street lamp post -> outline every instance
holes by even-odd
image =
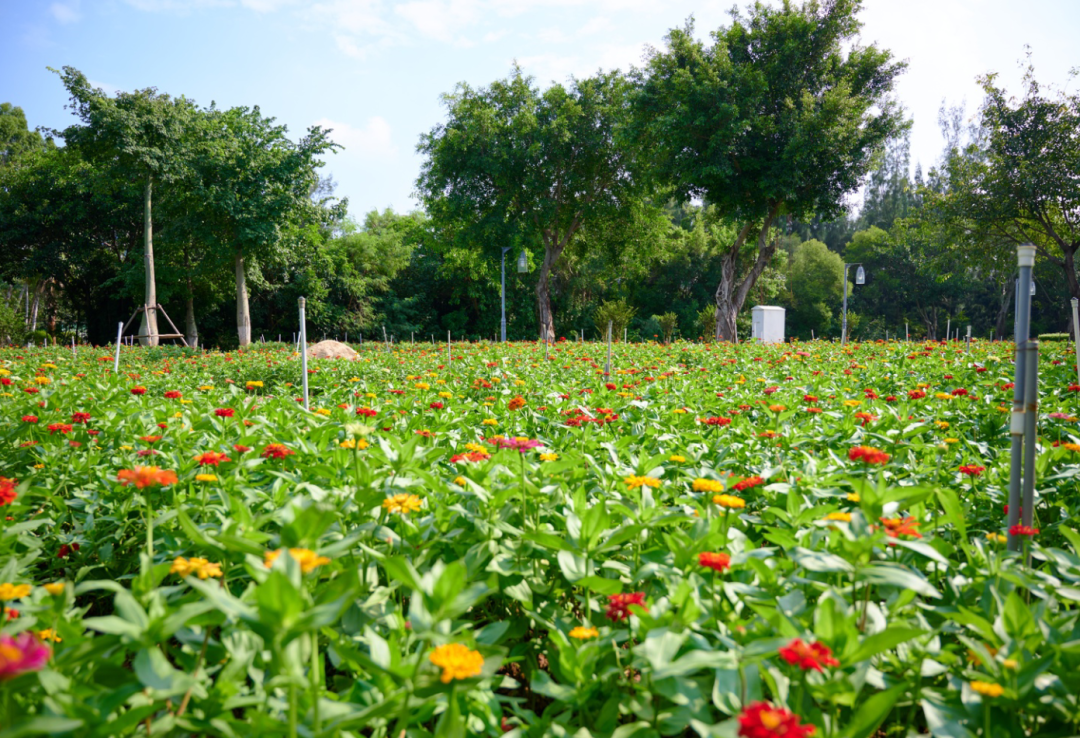
[[[502,250],[501,273],[501,340],[504,344],[507,340],[506,331],[505,287],[505,255],[513,247],[504,247]]]
[[[849,264],[845,262],[843,277],[843,306],[842,329],[841,343],[842,347],[846,344],[847,326],[847,274],[849,266],[858,266],[856,273],[856,284],[861,285],[865,284],[865,272],[861,264],[855,263]]]

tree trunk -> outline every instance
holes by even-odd
[[[148,174],[144,190],[144,262],[145,282],[144,309],[140,322],[140,344],[144,346],[157,346],[159,342],[156,309],[157,303],[152,231],[152,178]]]
[[[45,287],[46,280],[39,280],[35,286],[33,292],[33,299],[30,307],[29,316],[29,323],[28,328],[30,332],[36,332],[41,300]]]
[[[555,341],[555,335],[550,298],[549,276],[555,263],[576,231],[580,227],[580,223],[575,219],[564,236],[560,240],[557,234],[551,231],[545,231],[544,236],[545,252],[536,288],[540,334],[540,341]]]
[[[191,280],[190,277],[187,278],[188,292],[186,300],[185,325],[185,338],[188,345],[193,348],[198,347],[198,337]]]
[[[236,255],[235,262],[237,301],[237,322],[239,345],[246,348],[251,342],[251,324],[246,278],[244,259],[242,252],[238,251]]]
[[[716,341],[737,341],[736,318],[749,293],[779,246],[779,238],[769,245],[768,240],[768,232],[780,206],[775,204],[768,212],[761,226],[758,238],[756,259],[748,274],[740,283],[736,284],[738,255],[754,223],[748,223],[743,227],[729,251],[723,257],[721,263],[721,279],[715,294],[716,312]]]

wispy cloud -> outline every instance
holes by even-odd
[[[71,0],[66,3],[58,2],[52,3],[49,7],[49,11],[55,20],[63,24],[68,24],[78,22],[82,17],[80,10],[80,0]]]
[[[120,88],[109,83],[92,80],[88,80],[89,84],[94,87],[99,88],[104,91],[108,95],[114,95],[121,90]]]
[[[398,149],[394,143],[391,126],[385,119],[379,116],[372,116],[361,126],[355,126],[347,122],[336,121],[326,118],[319,119],[313,124],[326,129],[331,129],[330,138],[344,147],[343,155],[362,159],[386,161],[396,159]]]

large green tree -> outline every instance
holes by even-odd
[[[713,33],[710,47],[695,38],[692,22],[669,33],[663,50],[652,50],[643,68],[634,71],[639,90],[634,100],[636,139],[648,148],[660,179],[673,187],[680,200],[705,199],[737,224],[737,234],[727,250],[715,296],[718,339],[734,339],[736,314],[778,247],[778,240],[769,238],[769,229],[782,213],[802,219],[840,215],[843,196],[857,188],[886,141],[903,129],[902,113],[890,97],[894,80],[904,67],[885,50],[858,44],[860,0],[807,0],[798,6],[787,0],[777,7],[756,3],[746,16],[733,10],[731,24]]]
[[[157,345],[159,332],[156,307],[158,303],[153,242],[152,194],[155,182],[168,185],[183,177],[188,163],[189,147],[185,141],[198,113],[195,103],[183,97],[175,98],[151,88],[130,92],[119,92],[111,99],[100,89],[92,86],[84,74],[73,67],[66,66],[58,73],[70,97],[69,108],[81,121],[59,133],[68,145],[80,151],[87,158],[112,164],[117,174],[140,182],[143,187],[143,251],[145,284],[144,305],[140,326],[140,341],[145,345]]]
[[[626,119],[629,87],[625,79],[614,72],[541,90],[516,66],[508,78],[476,90],[463,83],[444,98],[448,119],[423,136],[418,150],[426,157],[416,186],[433,220],[452,234],[446,243],[467,243],[496,256],[502,246],[536,244],[544,251],[535,288],[541,340],[554,340],[555,334],[549,279],[561,256],[582,229],[603,222],[613,231],[628,227],[640,209],[630,206],[642,200],[647,191],[637,169],[636,150],[625,143],[620,135]]]

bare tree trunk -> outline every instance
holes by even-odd
[[[251,342],[251,324],[248,295],[246,287],[246,274],[243,254],[238,250],[235,260],[235,264],[237,299],[237,322],[239,345],[246,348]]]
[[[580,226],[576,217],[566,232],[560,240],[558,234],[552,231],[544,231],[545,252],[536,288],[540,334],[540,341],[555,341],[555,335],[550,298],[549,278],[554,265],[569,242]]]
[[[33,292],[33,299],[30,307],[29,320],[29,331],[32,332],[36,331],[41,300],[45,287],[46,280],[39,280],[35,286]]]
[[[737,315],[749,293],[779,246],[779,238],[770,243],[768,241],[768,231],[779,209],[777,205],[772,207],[765,217],[758,235],[757,256],[753,265],[744,279],[736,285],[738,256],[753,225],[749,223],[744,226],[730,249],[723,257],[721,264],[721,279],[715,294],[716,310],[716,339],[724,341],[737,341],[736,322]]]
[[[140,322],[140,342],[144,346],[157,346],[159,342],[156,309],[157,302],[154,263],[152,228],[152,177],[148,175],[144,190],[144,256],[145,290],[144,309]]]

